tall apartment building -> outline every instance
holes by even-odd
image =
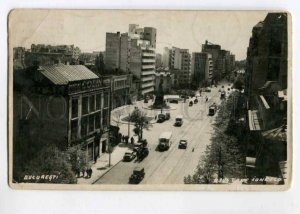
[[[188,49],[182,49],[175,47],[170,48],[170,49],[166,47],[165,49],[164,47],[163,60],[163,65],[167,64],[169,65],[165,67],[168,67],[175,75],[174,79],[174,84],[177,85],[186,86],[190,84],[192,79],[191,64],[191,56]]]
[[[155,55],[156,39],[156,29],[151,27],[140,28],[137,24],[130,24],[128,33],[119,34],[119,32],[115,33],[106,33],[106,51],[105,62],[106,68],[111,69],[119,69],[129,73],[133,74],[135,78],[139,79],[139,95],[143,95],[145,94],[154,92],[155,80],[155,62],[156,53]]]
[[[232,53],[231,55],[229,51],[221,49],[220,45],[213,44],[207,41],[207,40],[204,42],[206,43],[202,45],[202,52],[210,53],[212,56],[214,72],[213,71],[213,76],[212,80],[215,82],[219,81],[227,75],[234,69],[235,57]]]
[[[199,86],[205,83],[206,82],[210,85],[212,80],[213,70],[213,66],[212,55],[209,53],[194,52],[193,54],[192,52],[192,77],[197,86]]]

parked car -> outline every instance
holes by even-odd
[[[164,122],[166,119],[166,115],[164,114],[159,114],[158,117],[157,122],[160,123]]]
[[[135,167],[132,174],[129,179],[129,183],[132,184],[137,184],[141,182],[145,176],[145,172],[143,167]]]
[[[180,140],[178,147],[180,149],[186,149],[187,147],[187,142],[188,144],[187,140],[182,140],[184,139]]]
[[[197,104],[198,103],[198,99],[195,99],[194,102],[194,104]]]
[[[123,161],[125,162],[129,162],[133,160],[136,156],[136,152],[132,151],[134,152],[125,152],[124,156],[123,157]]]
[[[219,89],[218,92],[221,92],[223,90]]]
[[[149,153],[149,149],[146,147],[142,147],[138,150],[137,155],[137,161],[141,161],[146,157],[147,157]]]
[[[230,91],[230,88],[228,88],[228,91]]]
[[[193,106],[193,101],[190,101],[189,104],[189,106]]]

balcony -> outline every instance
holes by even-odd
[[[155,71],[154,70],[150,70],[148,71],[142,71],[142,76],[151,75],[155,75]]]
[[[144,52],[143,51],[142,56],[150,57],[154,57],[157,55],[154,53],[150,53]]]
[[[151,82],[147,83],[143,83],[141,84],[141,88],[146,88],[153,87],[154,86],[154,82]]]
[[[143,95],[150,92],[154,92],[154,87],[149,87],[151,88],[142,89],[141,92]]]
[[[151,64],[153,65],[142,65],[142,69],[154,69],[155,68],[155,64]]]
[[[142,77],[142,82],[149,81],[150,81],[154,80],[154,76],[151,75],[151,76]]]
[[[155,63],[155,59],[154,58],[152,59],[142,59],[142,62],[145,63]]]

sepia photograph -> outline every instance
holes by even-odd
[[[291,17],[287,11],[199,11],[171,10],[68,10],[46,9],[14,9],[8,16],[9,67],[8,72],[8,143],[9,185],[16,189],[122,190],[140,190],[271,191],[282,191],[290,188],[292,173],[292,130]]]

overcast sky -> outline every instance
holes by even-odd
[[[9,25],[11,30],[9,35],[12,46],[24,46],[28,49],[32,43],[59,44],[73,44],[78,47],[84,52],[101,51],[105,50],[105,38],[106,32],[127,32],[129,23],[139,24],[142,27],[155,27],[157,30],[157,53],[163,53],[163,47],[167,47],[175,46],[181,48],[187,48],[192,52],[201,51],[201,45],[207,40],[213,43],[221,45],[222,49],[228,50],[235,54],[237,60],[245,59],[250,36],[253,26],[264,19],[267,14],[265,11],[255,12],[236,12],[230,11],[218,12],[196,11],[144,11],[139,10],[135,11],[107,10],[75,10],[71,11],[59,10],[15,10],[10,15],[10,20]]]

